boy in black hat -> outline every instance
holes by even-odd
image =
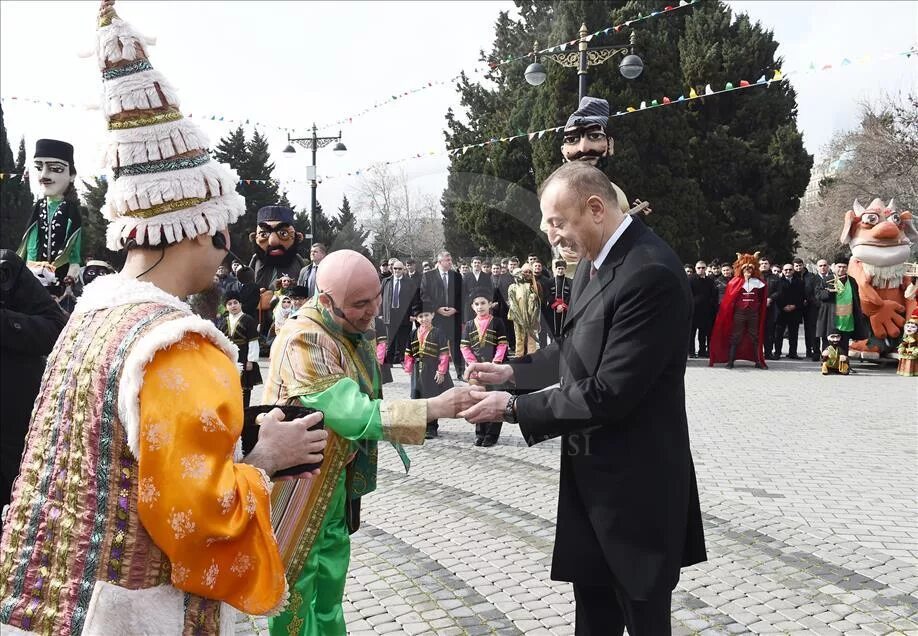
[[[49,263],[60,281],[66,276],[76,279],[80,272],[82,235],[79,199],[73,184],[77,173],[74,164],[74,147],[69,143],[51,139],[38,139],[32,164],[40,191],[40,198],[33,208],[32,215],[17,253],[21,258],[29,263]]]
[[[245,407],[249,406],[252,388],[262,383],[262,379],[258,363],[259,355],[259,347],[258,326],[255,319],[242,311],[241,296],[238,290],[229,290],[224,297],[224,301],[227,313],[223,331],[227,336],[238,348],[238,363]]]

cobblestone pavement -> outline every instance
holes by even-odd
[[[821,377],[815,363],[779,361],[763,372],[739,362],[736,370],[706,367],[707,360],[690,360],[687,372],[687,405],[709,556],[708,562],[684,570],[673,597],[672,620],[674,634],[786,633],[803,634],[918,634],[918,526],[915,407],[918,381],[896,376],[891,367],[856,366],[857,375]],[[441,421],[441,437],[410,449],[411,473],[406,477],[393,450],[380,446],[379,490],[363,500],[363,528],[352,537],[352,558],[344,606],[350,634],[524,634],[528,635],[574,634],[574,603],[570,585],[549,580],[558,480],[559,442],[554,440],[528,448],[514,425],[506,425],[498,447],[474,448],[472,427],[460,421]],[[395,368],[396,383],[385,386],[388,397],[407,396],[405,375]],[[240,621],[245,633],[259,632],[262,624]],[[913,410],[907,418],[895,413],[902,406]]]

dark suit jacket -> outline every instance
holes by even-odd
[[[424,311],[435,312],[437,308],[449,306],[458,309],[457,313],[450,318],[434,314],[434,325],[445,331],[448,338],[458,343],[461,332],[461,327],[463,320],[463,313],[464,295],[461,275],[453,269],[448,272],[450,297],[447,301],[446,293],[439,268],[435,267],[431,271],[424,273],[421,284],[421,304]]]
[[[805,290],[803,280],[795,275],[789,280],[783,276],[778,280],[776,292],[774,301],[777,305],[779,317],[783,316],[786,319],[799,320],[803,313],[805,298]],[[795,309],[790,312],[785,312],[784,307],[789,305],[794,305]]]
[[[682,264],[669,246],[643,224],[633,222],[616,242],[593,280],[589,280],[589,266],[578,267],[573,283],[571,307],[559,341],[512,364],[517,388],[539,389],[560,381],[559,387],[518,397],[517,408],[521,431],[530,445],[559,435],[562,439],[560,487],[552,579],[607,586],[614,576],[631,599],[643,599],[672,589],[677,584],[680,568],[707,559],[687,424],[684,383],[692,300]]]
[[[420,292],[414,279],[409,276],[403,276],[399,282],[399,307],[396,309],[392,307],[392,298],[395,282],[395,276],[384,279],[382,286],[381,319],[386,326],[408,325],[410,317],[417,314],[420,306]]]

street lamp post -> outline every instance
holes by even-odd
[[[633,52],[636,42],[636,34],[632,30],[628,44],[614,44],[609,46],[589,47],[586,38],[589,32],[584,22],[579,31],[578,51],[543,54],[543,56],[565,67],[577,68],[578,76],[578,103],[587,93],[589,67],[602,64],[620,54],[623,58],[619,66],[620,73],[627,79],[635,79],[642,73],[644,65],[640,57]],[[545,67],[539,62],[538,43],[535,42],[532,55],[534,60],[525,70],[525,78],[528,83],[535,86],[542,84],[548,76]]]
[[[307,176],[310,181],[311,193],[310,224],[310,246],[315,242],[316,228],[315,224],[317,203],[317,178],[316,167],[317,149],[328,145],[333,142],[337,142],[332,150],[337,155],[341,155],[348,150],[341,140],[341,130],[337,137],[318,137],[315,123],[313,123],[311,136],[303,138],[291,138],[288,132],[288,145],[283,151],[288,157],[296,152],[292,144],[296,143],[306,149],[311,150],[312,156],[312,163],[307,172]]]

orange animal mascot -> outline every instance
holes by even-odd
[[[852,254],[847,273],[857,281],[862,310],[869,323],[870,333],[869,339],[850,343],[851,354],[868,359],[876,359],[882,354],[894,350],[907,318],[915,308],[914,287],[907,292],[915,277],[907,274],[907,262],[912,241],[918,240],[918,232],[913,225],[911,211],[898,211],[893,199],[886,205],[879,199],[874,199],[866,209],[855,199],[853,209],[846,213],[840,242],[850,245]]]
[[[752,254],[737,254],[737,260],[733,263],[734,275],[727,285],[715,322],[712,332],[709,351],[710,355],[709,366],[725,361],[727,368],[733,368],[736,359],[748,360],[755,363],[756,368],[767,369],[763,349],[768,288],[758,268],[759,252]]]

